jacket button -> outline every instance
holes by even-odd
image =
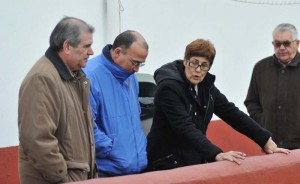
[[[278,105],[278,109],[282,109],[282,106],[280,105]]]
[[[207,107],[208,106],[204,106],[205,110]]]
[[[281,70],[281,73],[285,73],[285,70]]]

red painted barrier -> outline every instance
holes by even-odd
[[[209,140],[213,143],[218,146],[225,152],[233,150],[234,151],[241,151],[247,154],[247,156],[261,155],[265,154],[259,146],[253,141],[252,140],[236,131],[231,127],[227,124],[225,123],[221,120],[215,120],[217,121],[212,121],[209,125],[207,132],[207,136]]]
[[[18,167],[18,146],[14,146],[12,147],[8,147],[0,148],[0,183],[3,184],[19,184]]]
[[[217,145],[225,151],[233,150],[237,151],[241,151],[245,152],[249,156],[257,155],[261,155],[265,154],[261,150],[261,148],[252,141],[243,135],[237,132],[221,120],[212,121],[209,126],[207,134],[208,138],[215,144]],[[11,146],[13,147],[0,148],[0,184],[19,184],[18,169],[18,146]],[[209,168],[208,171],[205,171],[206,174],[210,175]],[[215,175],[218,173],[211,173],[211,175]],[[149,178],[153,177],[151,173]],[[158,174],[159,177],[162,174]],[[133,180],[138,180],[138,178],[137,178]],[[139,183],[144,183],[142,182],[136,182]],[[228,163],[229,165],[232,163]],[[180,172],[182,171],[177,171]],[[299,182],[300,184],[300,179]]]
[[[224,161],[206,164],[184,167],[171,170],[152,172],[141,174],[109,178],[102,178],[90,180],[82,182],[75,182],[71,184],[140,184],[205,184],[277,184],[300,184],[300,176],[299,172],[300,168],[300,149],[294,150],[288,155],[280,153],[269,155],[252,156],[245,159],[240,166],[232,162]]]

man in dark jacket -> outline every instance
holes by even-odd
[[[300,85],[299,81],[300,75],[300,55],[298,51],[299,43],[297,30],[293,25],[284,23],[277,26],[273,32],[273,43],[275,54],[263,59],[256,64],[253,70],[252,76],[245,104],[251,117],[264,127],[273,133],[272,137],[278,146],[290,149],[296,149],[300,148],[300,113],[299,115],[300,101],[299,95],[300,89]]]
[[[242,112],[232,103],[214,86],[215,76],[207,72],[212,65],[215,55],[215,49],[212,43],[206,40],[198,39],[187,45],[184,60],[177,60],[171,63],[166,64],[157,70],[154,75],[158,88],[155,97],[155,102],[153,124],[148,135],[148,143],[147,150],[148,156],[149,170],[159,170],[216,161],[227,160],[235,162],[239,164],[241,160],[245,159],[245,153],[238,151],[230,151],[223,154],[222,150],[208,140],[206,136],[206,129],[214,113],[239,132],[247,136],[257,143],[267,153],[273,153],[278,152],[289,153],[289,150],[280,148],[272,141],[270,132],[260,126],[248,116]]]

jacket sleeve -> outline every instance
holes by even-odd
[[[250,83],[248,90],[247,96],[244,102],[245,105],[250,116],[251,117],[256,121],[259,122],[261,122],[262,112],[262,108],[260,103],[260,99],[258,89],[256,78],[257,77],[255,73],[256,73],[256,66],[255,66],[253,71]]]
[[[102,96],[100,92],[93,87],[91,87],[90,100],[92,111],[94,123],[94,136],[96,152],[96,157],[99,158],[105,158],[110,152],[112,148],[113,142],[113,140],[107,136],[100,126],[102,126],[101,107],[101,100]]]
[[[158,94],[158,100],[162,110],[170,124],[171,128],[176,135],[182,139],[186,141],[186,143],[192,145],[206,161],[214,161],[215,156],[219,153],[223,151],[215,145],[210,142],[207,138],[200,130],[196,128],[195,124],[192,122],[192,118],[189,114],[189,109],[186,108],[184,102],[183,98],[189,98],[186,96],[182,96],[182,93],[175,88],[179,88],[174,84],[171,83],[170,85],[165,85],[160,88]]]
[[[29,79],[26,80],[21,87],[19,97],[19,115],[18,119],[19,127],[19,135],[20,145],[23,149],[24,153],[28,158],[33,167],[41,173],[45,179],[52,183],[67,181],[67,166],[63,156],[59,150],[57,137],[55,136],[58,125],[61,107],[60,102],[61,101],[59,93],[60,93],[56,83],[48,77],[36,75]]]
[[[214,113],[228,124],[233,128],[239,132],[245,135],[251,139],[255,142],[262,148],[263,148],[266,143],[271,136],[271,133],[267,130],[262,127],[246,114],[238,109],[233,103],[228,101],[226,97],[215,87],[214,88]]]

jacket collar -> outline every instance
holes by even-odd
[[[103,63],[106,68],[110,71],[115,78],[121,82],[123,82],[129,77],[136,72],[130,72],[122,68],[114,63],[110,54],[110,50],[112,46],[111,45],[107,45],[103,48],[102,52],[105,58]]]
[[[62,79],[66,80],[70,80],[74,78],[73,77],[70,72],[68,68],[64,63],[56,51],[55,51],[49,47],[46,52],[45,55],[53,64],[57,70],[60,75]],[[83,73],[81,70],[78,75],[83,75]]]
[[[296,54],[296,55],[289,64],[288,64],[285,66],[291,67],[295,67],[299,65],[300,61],[300,55],[298,51]],[[278,65],[282,66],[282,65],[279,60],[274,53],[273,58],[274,58],[276,62],[274,62]]]

